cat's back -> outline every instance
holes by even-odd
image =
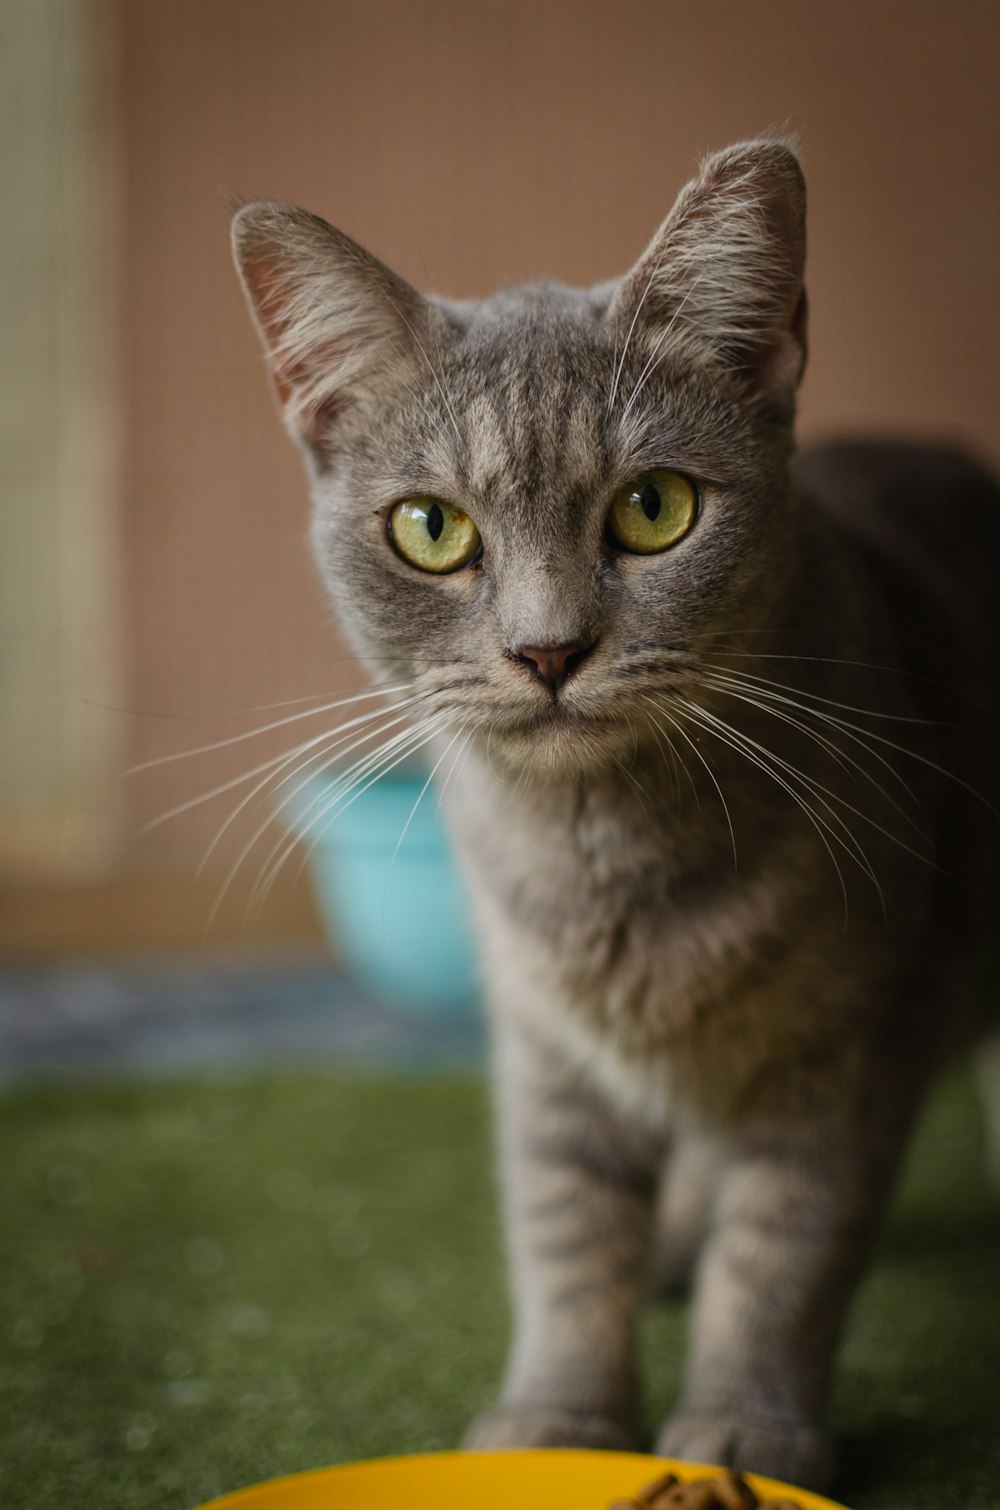
[[[904,667],[930,684],[959,691],[991,711],[1000,707],[1000,598],[995,567],[1000,555],[1000,482],[976,459],[957,448],[894,440],[849,440],[804,449],[793,461],[793,477],[811,504],[832,519],[875,574],[892,621]]]

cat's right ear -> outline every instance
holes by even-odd
[[[234,213],[232,228],[234,257],[255,324],[262,339],[287,429],[310,449],[320,454],[331,445],[341,413],[407,373],[417,364],[420,345],[437,313],[415,290],[347,236],[318,217],[293,206],[267,201],[247,204]]]
[[[792,145],[782,140],[766,138],[737,144],[705,159],[698,177],[687,185],[639,261],[616,288],[609,306],[609,319],[628,332],[641,325],[655,350],[676,352],[681,359],[729,377],[782,418],[790,419],[806,358],[806,300],[803,286],[806,196],[802,171]]]

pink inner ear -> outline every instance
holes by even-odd
[[[335,395],[310,403],[302,400],[313,386],[323,354],[331,366],[335,364],[334,353],[328,350],[304,355],[297,359],[281,350],[291,323],[287,313],[289,303],[285,292],[288,286],[287,268],[280,255],[263,249],[253,256],[243,258],[242,271],[266,346],[273,383],[281,405],[296,434],[314,447],[320,447],[328,433],[333,418],[342,407],[341,397]]]
[[[286,302],[281,295],[283,266],[279,256],[260,251],[252,257],[244,257],[242,264],[242,272],[267,349],[273,380],[282,404],[287,406],[297,381],[301,383],[307,377],[302,363],[293,363],[282,358],[280,348],[290,322],[285,318]]]
[[[271,376],[288,431],[320,450],[329,444],[335,416],[371,396],[373,389],[393,378],[412,356],[411,343],[421,345],[412,327],[426,322],[428,307],[416,292],[350,239],[315,216],[293,206],[264,202],[243,207],[233,222],[234,252],[255,324],[267,351]]]

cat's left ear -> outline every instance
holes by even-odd
[[[806,300],[804,286],[806,186],[796,154],[785,142],[763,139],[739,144],[709,156],[696,179],[687,185],[643,255],[618,286],[609,305],[608,318],[626,329],[641,327],[664,351],[676,352],[682,360],[738,378],[749,393],[783,418],[790,417],[806,359]]]
[[[335,444],[336,429],[346,411],[363,405],[394,382],[405,382],[419,362],[420,345],[441,332],[429,330],[432,323],[445,324],[442,315],[414,289],[346,235],[318,217],[291,205],[258,201],[241,207],[232,218],[233,253],[251,311],[267,352],[272,378],[289,432],[318,455]]]

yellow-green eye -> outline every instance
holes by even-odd
[[[448,502],[428,497],[414,497],[396,504],[389,515],[388,528],[395,548],[406,561],[424,571],[441,574],[452,572],[469,563],[479,552],[481,540],[477,527],[465,513]]]
[[[614,498],[608,516],[608,530],[615,544],[630,553],[651,554],[661,552],[678,542],[691,528],[697,513],[697,493],[691,482],[679,473],[665,470],[656,470],[644,474],[624,488]]]

